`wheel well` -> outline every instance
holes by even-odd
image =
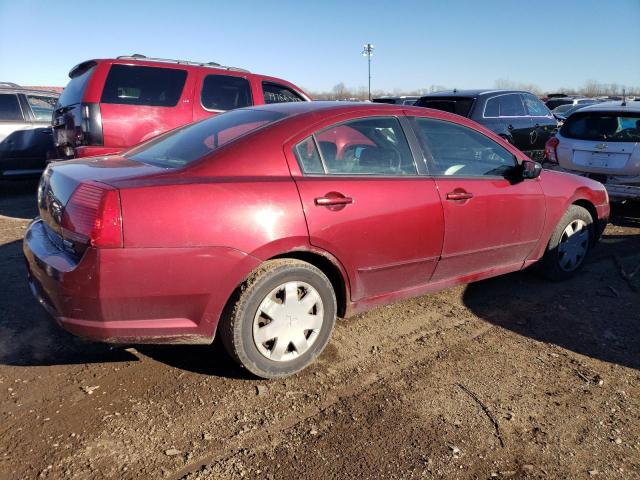
[[[594,229],[597,229],[598,217],[596,209],[594,205],[589,201],[584,199],[580,199],[573,202],[573,204],[584,208],[588,211],[592,219]],[[592,242],[596,242],[595,233],[592,239]]]
[[[346,314],[347,300],[346,283],[339,268],[335,266],[333,262],[324,256],[316,253],[301,251],[294,251],[271,257],[271,259],[284,258],[289,258],[301,260],[311,264],[318,268],[327,276],[333,287],[336,296],[337,306],[337,315],[342,317]]]

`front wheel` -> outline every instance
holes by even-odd
[[[279,259],[266,262],[250,275],[241,287],[237,300],[230,310],[220,319],[219,331],[226,350],[239,364],[258,377],[273,378],[288,376],[305,368],[320,354],[328,342],[334,326],[336,317],[336,300],[332,285],[322,271],[310,264],[295,259]]]
[[[571,205],[558,224],[552,235],[544,255],[540,262],[539,267],[544,276],[552,280],[562,280],[570,278],[581,268],[592,244],[593,236],[593,220],[589,212],[583,207],[576,205]]]

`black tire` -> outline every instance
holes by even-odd
[[[544,255],[538,264],[540,272],[547,278],[554,281],[566,280],[574,275],[583,267],[584,261],[592,246],[594,235],[594,230],[593,219],[588,211],[583,207],[576,205],[571,205],[567,210],[559,222],[551,237]],[[578,258],[576,262],[567,269],[562,267],[563,254],[560,249],[560,243],[565,239],[564,235],[565,229],[575,221],[582,221],[586,226],[587,234],[586,245],[586,249],[583,255]]]
[[[256,376],[269,379],[289,376],[303,369],[313,362],[327,344],[335,324],[337,307],[335,293],[331,283],[321,270],[308,263],[293,259],[277,259],[265,262],[249,276],[243,284],[221,318],[218,329],[222,342],[230,356],[243,367]],[[254,319],[262,302],[275,289],[288,282],[303,282],[313,287],[321,299],[323,308],[322,323],[313,342],[304,353],[293,359],[281,361],[271,360],[261,353],[253,338]]]

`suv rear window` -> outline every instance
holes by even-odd
[[[466,97],[443,97],[439,98],[433,97],[423,97],[417,101],[414,105],[420,107],[431,108],[463,116],[468,117],[475,100],[474,98]]]
[[[252,104],[251,88],[248,80],[244,78],[240,77],[225,75],[209,75],[204,78],[201,95],[201,102],[203,107],[210,110],[220,110],[225,111],[248,106]]]
[[[205,156],[227,143],[241,136],[287,116],[279,112],[246,109],[234,111],[215,116],[202,121],[162,135],[131,150],[126,153],[126,157],[142,162],[167,168],[180,168]]]
[[[81,103],[84,92],[87,84],[92,75],[96,65],[95,62],[86,63],[86,62],[75,68],[70,74],[71,78],[58,100],[58,105],[64,107],[75,104]]]
[[[565,137],[574,139],[596,141],[625,142],[640,142],[640,113],[592,112],[580,112],[578,111],[569,117],[560,130],[560,134]]]
[[[101,99],[102,103],[152,106],[171,107],[176,105],[181,95],[187,78],[186,70],[140,66],[122,65],[114,64],[111,68],[107,77]]]

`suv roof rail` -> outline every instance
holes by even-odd
[[[250,73],[249,70],[237,67],[224,66],[216,62],[199,62],[183,60],[170,59],[150,57],[136,53],[131,55],[118,56],[117,59],[132,60],[141,60],[153,62],[169,63],[185,65],[199,66],[223,69],[240,72]]]
[[[0,82],[0,87],[19,88],[20,88],[20,85],[17,84],[12,82]]]

